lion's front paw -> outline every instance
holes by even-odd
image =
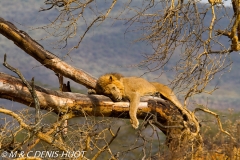
[[[88,95],[95,94],[96,94],[96,90],[92,89],[88,89]]]
[[[139,121],[137,119],[133,119],[133,121],[131,118],[130,122],[132,123],[132,127],[136,129],[137,129],[139,125]]]

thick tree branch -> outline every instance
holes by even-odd
[[[62,112],[60,113],[72,112],[76,115],[73,116],[83,116],[87,115],[94,116],[120,117],[125,118],[130,118],[128,113],[129,109],[129,102],[120,102],[114,103],[107,97],[99,95],[87,95],[76,93],[54,91],[37,86],[35,86],[36,93],[39,99],[40,104],[40,108],[46,110],[52,110],[56,113]],[[139,105],[138,118],[142,119],[146,118],[146,115],[150,113],[157,113],[158,118],[161,117],[156,124],[161,129],[167,131],[168,127],[164,128],[158,125],[158,123],[165,125],[182,125],[176,122],[172,123],[169,123],[172,114],[173,114],[181,119],[178,120],[182,120],[180,113],[176,107],[169,107],[165,101],[159,98],[155,98],[151,100],[146,96]],[[21,80],[15,77],[8,75],[4,73],[0,72],[0,98],[3,98],[19,102],[25,104],[29,106],[34,107],[33,100],[29,91],[25,85],[23,84]],[[179,127],[180,130],[183,127]]]
[[[65,77],[67,77],[78,83],[83,85],[87,87],[88,88],[95,88],[96,82],[96,78],[93,77],[87,73],[82,70],[78,69],[77,69],[66,63],[53,54],[48,51],[47,51],[39,44],[31,38],[28,34],[23,31],[19,30],[11,23],[7,21],[0,17],[0,33],[9,39],[13,41],[16,45],[38,61],[46,67],[52,70],[57,73],[59,73]]]
[[[198,148],[202,144],[202,140],[200,135],[198,131],[198,127],[193,122],[194,121],[191,116],[187,116],[186,113],[181,111],[175,106],[170,105],[168,102],[162,99],[154,97],[145,97],[141,99],[141,100],[137,114],[138,119],[146,119],[150,120],[145,123],[141,123],[144,125],[148,123],[153,123],[157,127],[165,134],[167,135],[167,143],[170,149],[174,151],[183,144],[186,144],[185,147],[191,146],[195,143],[194,148]],[[40,108],[46,110],[51,110],[56,113],[69,113],[74,114],[70,117],[83,116],[97,116],[125,118],[129,118],[129,102],[118,102],[114,103],[107,97],[99,95],[85,95],[77,93],[64,92],[58,91],[54,91],[36,86],[35,87],[36,93],[39,99],[40,104]],[[0,72],[0,98],[3,98],[19,102],[25,104],[29,106],[34,107],[32,98],[27,87],[23,84],[21,80],[12,76]],[[187,136],[190,134],[195,137],[194,142],[189,143]],[[180,137],[186,137],[180,140],[179,139]],[[154,118],[155,115],[158,118]]]

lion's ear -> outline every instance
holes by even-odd
[[[109,78],[110,83],[111,82],[112,82],[113,79],[111,75]]]

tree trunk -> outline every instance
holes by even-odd
[[[179,108],[162,99],[145,97],[141,101],[137,114],[138,119],[143,119],[150,114],[153,118],[149,122],[158,127],[166,136],[167,144],[172,152],[170,158],[191,158],[196,156],[202,148],[202,139],[200,133],[200,126],[194,114],[186,108]],[[101,116],[116,117],[129,118],[129,102],[122,102],[114,103],[107,97],[99,95],[86,95],[74,93],[54,91],[36,86],[36,92],[40,102],[40,108],[46,110],[52,109],[56,113],[65,113],[70,112],[74,113],[74,116],[84,116],[83,111],[92,116]],[[87,73],[79,69],[73,67],[62,61],[58,57],[47,51],[40,45],[24,32],[17,29],[12,23],[8,22],[1,18],[0,19],[0,33],[12,41],[18,46],[45,66],[53,71],[71,79],[89,88],[94,88],[96,84],[96,79],[91,76]],[[19,102],[27,105],[33,107],[33,100],[28,90],[20,79],[8,75],[4,73],[0,73],[0,98],[3,98]]]

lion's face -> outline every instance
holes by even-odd
[[[104,94],[111,98],[113,101],[121,101],[123,96],[119,88],[114,84],[109,84],[105,86],[104,89]]]
[[[99,78],[96,85],[96,92],[100,94],[102,94],[109,97],[110,98],[114,101],[121,101],[123,99],[124,95],[124,86],[122,80],[121,81],[122,76],[119,74],[114,73],[112,74],[106,74],[100,77]]]

